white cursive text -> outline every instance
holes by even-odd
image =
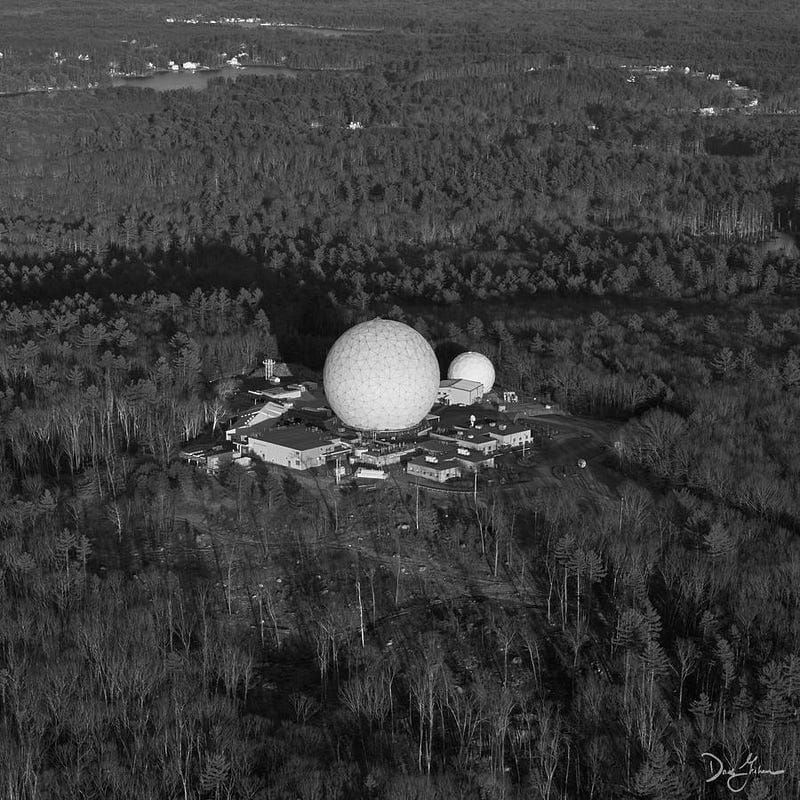
[[[709,759],[707,765],[713,774],[705,780],[708,784],[724,776],[728,776],[726,781],[728,789],[733,793],[738,793],[744,790],[752,778],[761,775],[783,775],[786,770],[775,770],[763,768],[757,764],[760,757],[749,752],[742,763],[736,768],[725,769],[722,761],[718,756],[705,752],[701,754],[703,759]]]

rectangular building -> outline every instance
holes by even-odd
[[[483,429],[487,435],[495,439],[501,447],[518,447],[532,444],[532,433],[530,427],[520,424],[501,424],[491,425]]]
[[[461,476],[461,469],[458,463],[451,459],[444,460],[434,455],[416,457],[407,462],[406,468],[407,474],[428,480],[442,483]]]
[[[276,428],[259,432],[243,432],[239,446],[242,455],[252,455],[266,462],[299,470],[303,470],[324,465],[328,461],[334,459],[338,456],[343,457],[350,452],[349,448],[343,445],[338,437],[331,437],[299,425],[285,428]]]
[[[483,395],[483,384],[477,382],[464,379],[445,379],[440,382],[439,391],[437,397],[437,402],[447,404],[458,404],[469,405],[478,401]]]
[[[453,460],[462,467],[462,472],[473,472],[488,468],[493,468],[495,464],[495,453],[485,453],[456,444],[449,440],[439,439],[430,439],[419,444],[424,454],[437,456],[440,461]]]

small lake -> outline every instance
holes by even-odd
[[[220,68],[194,71],[185,70],[173,71],[161,71],[143,76],[112,76],[112,85],[116,87],[124,86],[142,88],[149,88],[159,92],[183,89],[204,90],[212,79],[222,78],[234,80],[243,75],[261,75],[292,78],[308,72],[321,72],[326,70],[307,70],[268,65],[250,65],[242,67],[225,66]],[[328,70],[343,75],[357,75],[357,70],[343,70]]]

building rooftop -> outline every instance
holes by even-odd
[[[454,388],[469,391],[473,391],[484,386],[479,382],[472,381],[465,379],[445,379],[440,381],[440,388]]]
[[[520,423],[509,423],[498,421],[499,422],[479,423],[472,427],[465,425],[457,425],[453,428],[459,432],[468,433],[474,433],[478,435],[501,435],[505,436],[532,430],[530,426]]]
[[[278,401],[290,400],[299,398],[306,390],[304,386],[292,384],[288,386],[279,386],[260,392],[265,396]]]
[[[267,429],[256,435],[247,430],[246,435],[250,438],[288,448],[300,451],[316,449],[339,441],[338,437],[331,437],[308,429],[304,426],[297,425],[288,427]]]
[[[468,432],[464,429],[458,429],[458,430],[446,432],[438,432],[431,435],[441,438],[445,438],[452,441],[463,441],[478,444],[485,444],[496,440],[480,431],[472,432]],[[468,429],[471,431],[474,429]]]
[[[270,418],[261,420],[250,425],[239,426],[234,429],[236,437],[245,436],[260,439],[266,432],[276,429],[278,424],[278,418]]]
[[[234,447],[233,443],[225,440],[219,441],[213,441],[209,439],[199,438],[185,443],[181,448],[180,453],[184,458],[189,457],[205,457],[216,454],[233,451]]]
[[[494,460],[497,455],[496,452],[485,454],[477,451],[471,450],[466,453],[460,453],[456,450],[451,457],[459,461],[464,461],[475,464],[480,464]]]
[[[241,391],[248,392],[258,393],[275,389],[295,382],[294,377],[288,374],[279,377],[279,381],[276,383],[264,377],[262,369],[260,374],[250,376],[242,379]]]
[[[505,424],[501,423],[493,426],[484,426],[483,431],[490,435],[501,435],[506,436],[518,433],[530,432],[531,428],[530,425],[513,423]]]
[[[420,456],[409,461],[408,463],[424,467],[436,471],[443,471],[460,467],[453,459],[438,460],[440,461],[433,462],[426,460],[424,456]]]
[[[459,447],[457,442],[450,439],[434,439],[419,443],[420,448],[426,453],[437,455],[442,460],[449,460],[456,459],[459,461],[477,464],[493,461],[498,454],[494,451],[488,454],[482,453],[473,449],[461,448],[463,450],[467,450],[467,453],[458,453]]]
[[[325,409],[302,407],[296,407],[286,413],[286,420],[290,422],[297,422],[314,425],[323,428],[328,428],[332,427],[334,420],[333,416],[329,409]]]
[[[231,411],[232,416],[254,410],[259,404],[263,404],[263,398],[258,395],[240,391],[228,398],[227,403]]]
[[[284,413],[290,407],[280,401],[270,400],[266,402],[261,403],[251,410],[242,415],[242,424],[247,424],[247,420],[252,420],[261,421],[262,419],[276,417]]]
[[[455,452],[456,447],[453,441],[441,439],[430,439],[422,441],[417,444],[424,452],[439,454],[451,454]]]
[[[419,447],[417,443],[412,441],[390,442],[378,441],[363,445],[368,454],[378,456],[396,452],[411,452]]]

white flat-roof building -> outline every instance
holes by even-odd
[[[303,470],[324,465],[328,461],[340,456],[345,456],[350,452],[350,448],[342,444],[339,437],[331,437],[298,425],[284,428],[277,428],[250,433],[244,432],[238,445],[241,454],[254,456],[266,462],[299,470]]]
[[[496,424],[491,424],[482,428],[482,432],[493,438],[498,442],[499,446],[508,447],[517,447],[532,443],[532,433],[530,427],[525,425],[512,423],[506,424],[501,422]]]
[[[484,388],[482,383],[477,382],[464,379],[445,379],[440,382],[437,398],[437,402],[448,404],[458,404],[469,405],[480,400],[484,393]]]

